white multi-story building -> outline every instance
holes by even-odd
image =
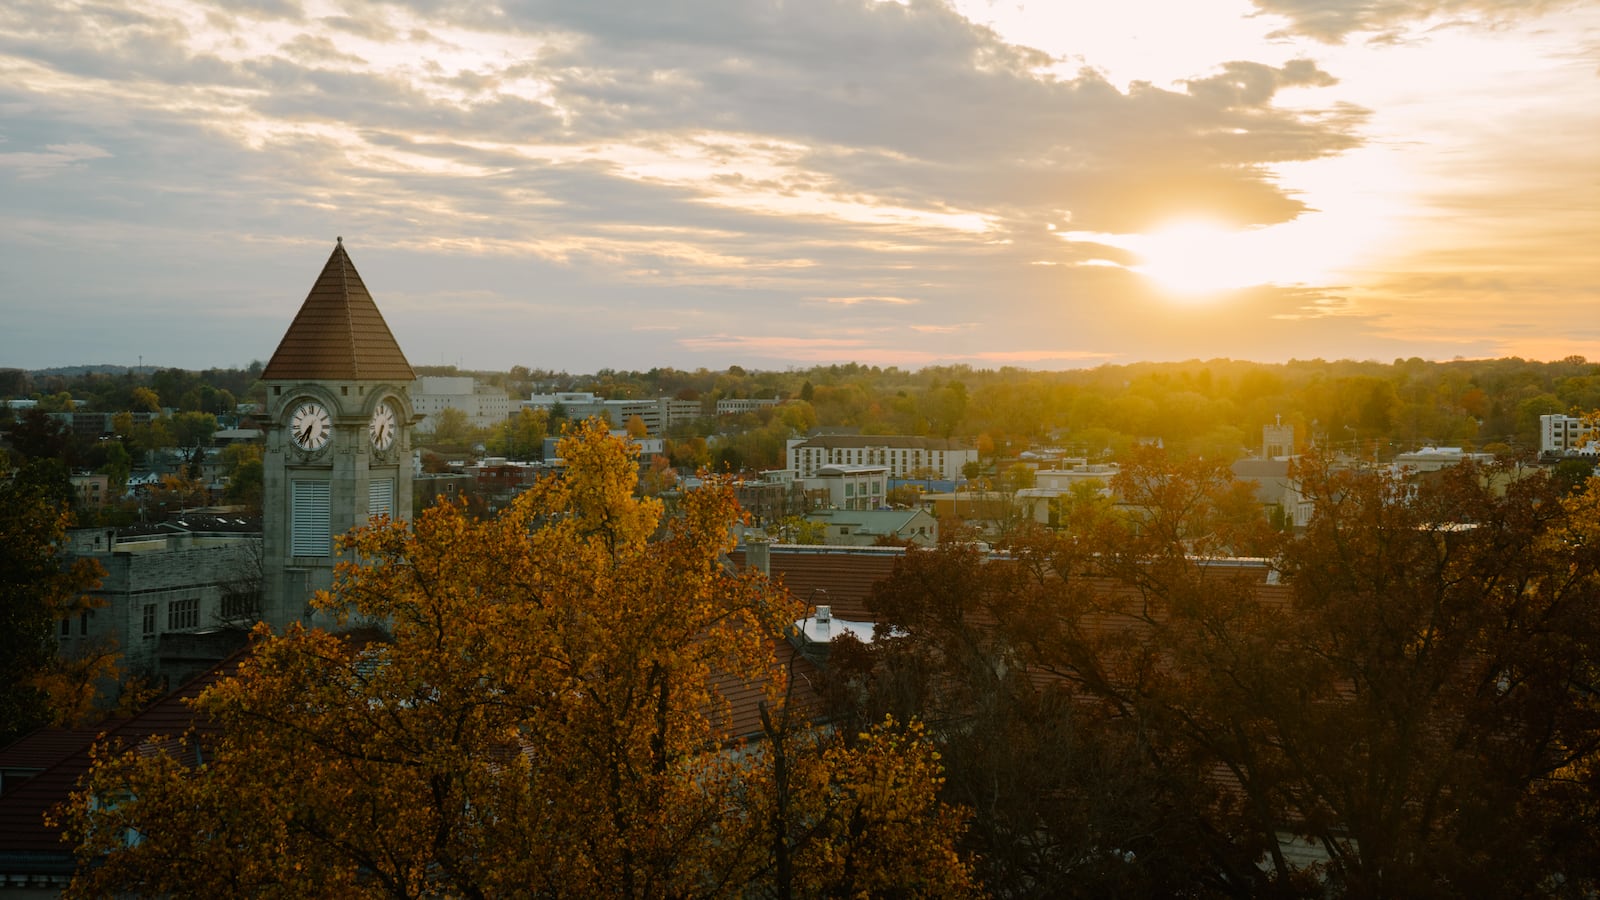
[[[1600,454],[1600,443],[1593,427],[1586,427],[1583,418],[1557,414],[1540,416],[1541,453],[1560,456],[1575,455],[1595,456]]]
[[[809,478],[825,466],[880,465],[887,467],[891,478],[929,477],[942,480],[959,480],[966,463],[978,461],[978,449],[961,441],[914,436],[876,435],[820,435],[805,439],[793,439],[788,442],[786,465],[802,478]]]
[[[610,400],[600,398],[591,392],[559,392],[551,394],[534,394],[520,405],[526,408],[549,412],[559,405],[570,421],[580,421],[597,416],[605,416],[613,427],[622,428],[634,417],[639,416],[650,434],[658,435],[678,423],[703,417],[702,406],[699,401],[666,398]]]
[[[782,401],[777,399],[767,398],[760,399],[754,398],[728,398],[717,400],[715,409],[718,416],[739,414],[758,411],[760,409],[779,405]]]
[[[424,376],[416,379],[410,393],[415,410],[426,417],[417,426],[419,431],[430,433],[434,430],[435,417],[446,408],[454,408],[464,413],[473,427],[490,428],[504,422],[515,409],[515,401],[500,388],[477,384],[470,376]]]
[[[821,467],[812,474],[803,478],[802,482],[808,493],[814,491],[827,491],[827,506],[834,509],[849,510],[873,510],[885,505],[889,469],[881,465],[831,465]]]

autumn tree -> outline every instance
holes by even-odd
[[[1571,497],[1541,474],[1510,483],[1467,465],[1415,484],[1308,463],[1295,474],[1317,511],[1305,533],[1274,546],[1221,473],[1201,463],[1161,464],[1152,456],[1125,468],[1117,486],[1126,503],[1115,515],[1094,515],[1070,533],[1013,535],[1002,558],[989,559],[958,540],[912,554],[873,598],[886,629],[857,662],[845,698],[860,709],[920,715],[935,727],[948,768],[947,799],[970,799],[986,884],[1001,894],[1036,894],[1039,871],[1117,877],[1101,894],[1328,892],[1350,896],[1583,895],[1593,889],[1600,711],[1593,702],[1600,625],[1600,480]],[[1080,777],[1039,770],[1049,758],[1080,760]],[[1244,546],[1266,552],[1274,568],[1226,556]],[[1295,860],[1296,841],[1326,859],[1314,870]]]
[[[124,891],[197,896],[749,896],[781,887],[772,856],[773,756],[735,741],[726,686],[751,685],[772,710],[786,709],[786,670],[778,666],[774,648],[799,610],[757,572],[732,572],[721,562],[738,509],[726,484],[685,493],[676,518],[663,522],[659,501],[633,496],[636,462],[628,445],[591,421],[562,440],[566,475],[541,480],[494,519],[476,520],[449,503],[426,509],[414,523],[380,522],[349,534],[334,588],[312,600],[318,613],[356,631],[340,634],[294,626],[280,636],[261,628],[237,675],[204,693],[196,705],[207,726],[183,744],[109,750],[98,761],[70,813],[86,865],[69,893],[81,897]],[[808,838],[793,845],[819,861],[849,861],[840,883],[876,891],[904,859],[939,864],[913,881],[961,891],[966,867],[951,849],[960,819],[930,797],[938,769],[914,733],[884,734],[839,751],[827,740],[793,747],[809,779],[795,817],[781,820]]]
[[[62,620],[74,620],[98,604],[86,593],[98,585],[103,570],[91,559],[68,560],[62,552],[72,508],[54,487],[54,477],[37,462],[0,481],[0,746],[33,728],[55,721],[72,720],[89,711],[93,704],[95,675],[58,658],[55,626]]]

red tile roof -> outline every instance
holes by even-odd
[[[186,703],[211,685],[234,673],[244,651],[199,676],[138,715],[105,723],[99,729],[50,729],[27,736],[0,751],[0,765],[37,760],[46,751],[56,759],[48,768],[0,797],[0,883],[12,875],[19,866],[32,872],[42,868],[55,872],[72,872],[71,848],[61,841],[61,829],[45,826],[44,814],[68,797],[90,765],[90,748],[98,736],[102,740],[119,739],[133,746],[152,736],[176,738],[196,724],[194,712]]]
[[[340,239],[310,292],[261,375],[264,380],[360,380],[412,381],[416,376],[343,247]]]
[[[820,604],[830,605],[834,616],[841,619],[864,622],[874,621],[866,604],[874,584],[889,577],[897,561],[904,556],[905,548],[871,548],[783,545],[773,545],[770,550],[770,576],[788,590],[790,595],[810,608]],[[728,555],[738,565],[747,565],[744,551],[741,547]]]

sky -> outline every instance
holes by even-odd
[[[488,369],[806,368],[816,364],[1058,369],[1140,361],[1600,356],[1600,3],[1547,0],[549,0],[354,2],[323,0],[9,0],[0,6],[0,366],[240,366],[269,358],[339,237],[412,364]]]

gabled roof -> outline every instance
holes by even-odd
[[[96,729],[50,730],[46,734],[34,733],[5,748],[0,748],[0,766],[25,766],[48,754],[54,761],[42,771],[0,797],[0,882],[23,884],[36,877],[40,884],[70,876],[75,867],[71,846],[61,840],[61,828],[44,824],[45,813],[68,798],[81,776],[91,767],[90,747],[98,737],[122,739],[135,746],[148,737],[177,738],[194,726],[202,733],[213,729],[198,719],[188,702],[213,684],[233,674],[245,654],[239,652],[135,716],[105,723]]]
[[[358,380],[413,381],[416,376],[343,247],[341,237],[307,297],[261,375],[263,380]]]

